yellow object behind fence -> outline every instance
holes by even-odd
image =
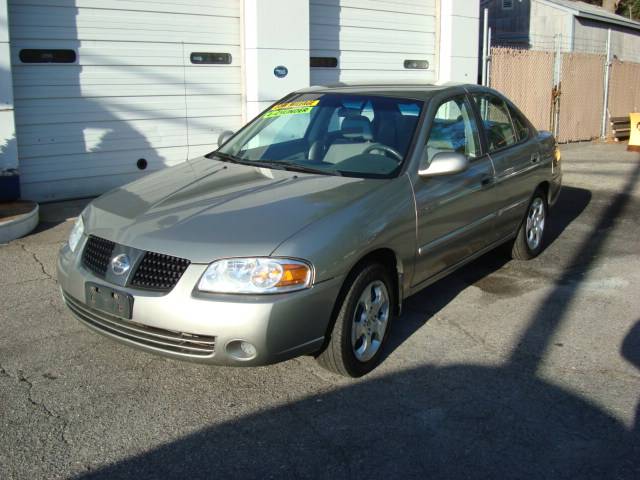
[[[633,151],[640,151],[640,113],[630,113],[630,135],[628,147],[628,150]]]

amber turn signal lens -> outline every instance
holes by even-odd
[[[310,270],[308,266],[297,264],[282,264],[283,270],[284,270],[280,281],[275,287],[283,287],[299,285],[306,285],[309,280]]]

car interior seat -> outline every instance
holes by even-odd
[[[371,144],[373,137],[371,121],[365,116],[359,114],[346,113],[339,132],[337,138],[330,144],[324,157],[324,162],[336,164],[346,159],[360,154]]]

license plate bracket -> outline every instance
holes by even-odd
[[[85,296],[87,305],[93,308],[118,317],[130,320],[132,316],[133,298],[131,295],[127,294],[106,286],[88,282],[85,285]]]

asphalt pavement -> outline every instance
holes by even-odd
[[[262,368],[216,368],[165,359],[119,345],[84,328],[64,309],[55,279],[55,258],[85,200],[42,206],[42,223],[34,234],[0,247],[0,479],[105,478],[430,478],[639,479],[640,475],[640,154],[626,152],[624,146],[585,143],[563,147],[564,189],[550,222],[549,246],[539,258],[529,262],[510,261],[504,248],[490,253],[406,301],[404,313],[393,327],[387,357],[377,370],[362,379],[348,380],[323,371],[310,357]]]

